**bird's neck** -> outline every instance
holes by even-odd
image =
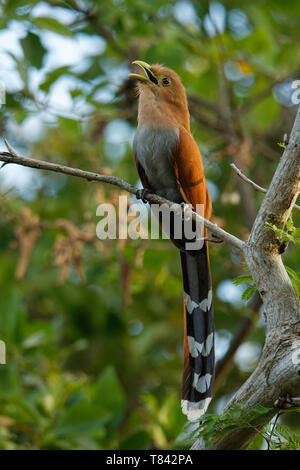
[[[178,107],[178,103],[161,103],[154,94],[148,95],[142,93],[139,97],[138,118],[138,127],[159,128],[163,127],[168,128],[176,128],[183,127],[190,132],[190,125],[189,114],[187,106]]]

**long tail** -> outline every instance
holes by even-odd
[[[184,348],[184,363],[182,389],[182,399],[181,404],[183,413],[187,416],[190,421],[198,419],[205,413],[212,397],[212,392],[214,369],[214,320],[210,272],[207,244],[205,241],[202,249],[198,251],[180,251],[184,291],[185,319]]]

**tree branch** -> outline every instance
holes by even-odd
[[[11,163],[33,168],[79,177],[91,181],[95,181],[116,186],[136,196],[139,190],[127,182],[118,177],[105,175],[62,165],[25,157],[21,156],[12,148],[5,138],[4,141],[9,151],[10,152],[0,152],[0,161],[4,161],[4,165]],[[215,224],[196,213],[191,210],[190,216],[196,221],[203,223],[209,231],[221,240],[230,244],[239,250],[243,250],[244,242],[238,238],[222,229]],[[144,197],[149,203],[156,204],[165,204],[173,208],[178,211],[182,209],[180,204],[176,204],[155,194],[148,194]]]
[[[280,242],[276,237],[275,233],[267,227],[266,222],[282,227],[288,218],[293,207],[300,190],[300,109],[299,107],[289,142],[284,152],[253,226],[249,239],[244,246],[244,255],[250,271],[264,304],[264,311],[266,322],[266,341],[257,367],[249,378],[238,391],[226,407],[227,410],[235,403],[242,403],[245,409],[251,409],[261,405],[271,410],[261,417],[259,427],[254,421],[242,429],[224,429],[224,434],[213,442],[211,449],[245,449],[255,437],[259,431],[277,412],[276,405],[281,397],[300,395],[299,367],[293,357],[295,345],[299,345],[300,327],[300,305],[298,299],[282,262],[280,254]],[[194,443],[193,449],[203,449],[203,439],[199,439]]]
[[[238,175],[239,177],[250,185],[256,190],[263,193],[267,193],[267,190],[264,188],[260,186],[247,177],[234,163],[229,164]],[[299,211],[300,211],[300,206],[294,204],[293,208]]]

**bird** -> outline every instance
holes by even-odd
[[[138,109],[138,123],[133,142],[133,153],[136,166],[143,188],[138,196],[146,202],[145,197],[150,192],[183,206],[188,205],[200,214],[199,207],[204,209],[201,214],[207,219],[211,218],[212,205],[204,172],[203,162],[196,142],[191,133],[189,112],[186,91],[178,74],[173,70],[159,64],[150,65],[139,59],[131,63],[139,67],[140,73],[130,73],[129,76],[137,81]],[[207,239],[203,235],[201,247],[196,250],[186,248],[186,238],[176,239],[171,229],[169,236],[180,252],[184,296],[184,358],[181,395],[181,409],[189,421],[199,420],[206,412],[212,397],[214,373],[214,314],[212,298],[212,288]]]

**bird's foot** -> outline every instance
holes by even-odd
[[[137,199],[141,199],[144,204],[148,203],[148,200],[145,198],[152,192],[147,189],[143,188],[144,189],[138,189],[136,193],[136,197]]]
[[[192,211],[193,213],[192,205],[184,202],[180,203],[180,211],[179,216],[181,213],[182,219],[182,220],[186,220],[188,221],[192,219]],[[223,243],[223,240],[222,240],[213,234],[212,233],[210,237],[204,237],[203,240],[212,243]]]
[[[181,203],[180,204],[179,215],[181,215],[182,219],[183,220],[187,220],[187,221],[192,219],[192,206],[193,205],[183,202]]]

